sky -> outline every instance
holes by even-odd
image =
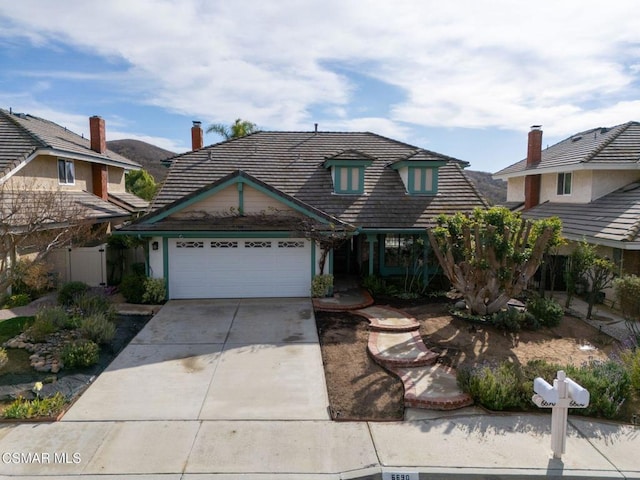
[[[473,170],[495,172],[525,157],[529,126],[542,125],[544,147],[580,131],[640,119],[640,16],[637,0],[592,1],[434,0],[242,0],[112,0],[97,2],[82,0],[0,0],[0,108],[41,116],[88,137],[88,117],[100,114],[106,121],[108,139],[136,138],[178,153],[189,150],[191,121],[231,124],[237,117],[256,123],[261,130],[312,131],[316,122],[320,131],[369,131],[469,162]],[[222,140],[216,134],[206,134],[205,145]]]

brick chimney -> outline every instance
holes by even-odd
[[[98,116],[93,116],[89,118],[90,124],[90,145],[92,150],[103,155],[106,151],[106,139],[105,120]]]
[[[539,125],[532,126],[528,136],[528,143],[526,163],[526,169],[534,168],[541,162],[542,144],[542,131]],[[532,208],[539,204],[540,200],[541,178],[541,174],[535,174],[525,176],[525,198],[524,211]]]
[[[193,121],[193,125],[191,129],[192,147],[192,151],[198,150],[204,148],[203,131],[200,121]]]

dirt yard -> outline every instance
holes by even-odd
[[[522,364],[534,359],[545,359],[551,362],[580,364],[591,359],[605,359],[615,344],[611,338],[577,318],[566,316],[557,328],[534,331],[523,331],[516,334],[505,333],[490,326],[472,324],[466,321],[454,318],[448,312],[448,304],[434,303],[408,307],[396,306],[420,321],[420,332],[425,343],[430,349],[441,354],[440,361],[455,368],[463,364],[472,364],[509,359]],[[368,321],[364,318],[346,313],[316,312],[316,316],[332,413],[335,420],[401,420],[403,416],[403,387],[401,381],[374,363],[367,353]]]

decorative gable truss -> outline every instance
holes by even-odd
[[[402,160],[393,163],[389,166],[398,172],[409,195],[436,195],[438,192],[438,177],[439,167],[443,166],[448,162],[441,160],[435,160],[426,152],[421,150],[414,153]]]

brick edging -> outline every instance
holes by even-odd
[[[364,298],[362,302],[357,304],[341,305],[330,305],[322,304],[322,298],[312,298],[312,302],[314,309],[318,311],[335,312],[349,312],[349,311],[362,309],[372,305],[374,302],[374,300],[368,291],[364,289],[361,289],[361,293]]]

